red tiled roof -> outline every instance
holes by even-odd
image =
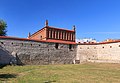
[[[9,39],[18,40],[25,41],[29,41],[42,42],[47,42],[56,43],[69,44],[76,44],[76,42],[67,41],[57,40],[49,40],[51,39],[47,40],[40,40],[34,39],[20,38],[7,36],[0,36],[0,39]],[[77,43],[80,45],[94,45],[105,44],[116,43],[120,42],[120,40],[116,40],[111,42],[107,42],[93,43]]]
[[[45,28],[47,27],[43,27],[43,28],[37,31],[30,36],[30,37],[34,35]]]
[[[59,30],[63,30],[71,32],[76,32],[73,30],[69,30],[61,28],[58,28],[50,26],[46,26],[41,29],[32,34],[31,36],[37,33],[45,28],[51,28]]]
[[[65,41],[59,40],[39,40],[33,39],[21,38],[14,37],[4,36],[0,36],[0,39],[9,39],[18,40],[25,41],[29,41],[42,42],[47,42],[56,43],[69,44],[77,44],[74,42]]]
[[[78,43],[76,44],[83,45],[94,45],[105,44],[116,43],[120,42],[120,40],[117,40],[109,42],[105,42],[93,43]]]
[[[52,42],[58,43],[71,44],[76,44],[76,42],[67,41],[59,40],[55,40],[49,39],[45,41]]]
[[[76,43],[79,45],[97,45],[99,43]]]
[[[120,40],[116,40],[114,41],[104,42],[100,42],[100,44],[107,44],[112,43],[116,43],[120,42]]]
[[[71,32],[74,32],[74,30],[69,30],[62,28],[58,28],[50,26],[46,26],[46,28],[51,28],[59,30],[63,30]]]

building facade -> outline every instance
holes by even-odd
[[[45,26],[46,27],[44,27],[38,31],[31,35],[30,34],[28,38],[31,39],[44,40],[56,41],[60,41],[58,42],[63,41],[75,42],[75,26],[73,26],[73,30],[69,30],[58,28],[53,27],[49,26],[48,27],[48,22],[46,19]]]

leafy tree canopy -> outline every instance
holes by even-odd
[[[3,20],[0,20],[0,36],[6,36],[7,34],[6,35],[7,29],[6,31],[7,25]]]

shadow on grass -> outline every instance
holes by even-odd
[[[1,69],[7,65],[0,65],[0,69]]]
[[[57,81],[54,80],[52,81],[44,81],[44,83],[52,83]]]
[[[0,81],[5,81],[9,79],[10,78],[16,78],[17,75],[15,74],[0,74]]]

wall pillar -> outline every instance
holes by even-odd
[[[68,40],[70,40],[70,33],[68,33]]]
[[[58,29],[58,36],[57,34],[58,38],[59,40],[59,36],[60,34]]]
[[[56,40],[57,33],[55,29],[55,38]]]

